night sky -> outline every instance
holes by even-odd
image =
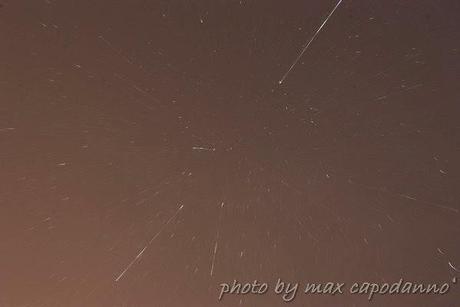
[[[0,307],[107,307],[308,306],[317,307],[366,306],[460,307],[460,243],[460,2],[454,0],[386,1],[318,0],[200,1],[109,0],[0,0]],[[299,292],[295,300],[287,304],[271,290],[279,278],[289,282],[393,283],[401,279],[422,283],[449,283],[450,291],[443,295],[377,295],[369,302],[366,295],[307,295]],[[220,283],[263,281],[272,286],[266,295],[227,295],[219,302]]]

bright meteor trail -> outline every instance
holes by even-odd
[[[175,213],[162,227],[148,242],[144,247],[137,255],[126,267],[118,276],[115,280],[117,283],[124,275],[141,257],[150,244],[159,236],[166,227],[177,215],[183,208],[182,204],[177,210]]]
[[[313,41],[318,34],[332,15],[333,15],[334,12],[338,7],[341,4],[342,0],[339,0],[335,7],[333,9],[317,30],[315,33],[297,57],[288,70],[279,81],[280,86],[284,81],[285,79],[300,59]]]

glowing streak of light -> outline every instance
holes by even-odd
[[[148,247],[163,231],[166,227],[178,214],[183,208],[182,204],[175,213],[174,215],[169,218],[169,219],[161,228],[148,242],[144,247],[137,255],[125,268],[118,276],[115,280],[117,283],[125,274],[141,257],[145,251]]]
[[[221,208],[220,212],[218,228],[217,230],[215,243],[213,252],[213,256],[211,265],[210,276],[213,276],[214,268],[215,264],[215,260],[217,252],[218,246],[218,242],[220,234],[220,226],[222,217],[222,213],[224,205],[224,202],[221,203]]]
[[[288,70],[278,82],[281,85],[284,81],[288,75],[300,59],[309,47],[310,45],[330,18],[338,7],[341,4],[342,0],[339,0],[335,7],[333,9],[320,26],[312,37],[308,42],[294,61]]]

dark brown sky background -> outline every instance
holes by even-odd
[[[273,285],[278,277],[292,282],[395,282],[401,278],[419,282],[452,284],[448,295],[376,296],[370,304],[364,296],[308,296],[301,293],[287,306],[448,306],[460,306],[460,284],[451,281],[460,275],[460,87],[460,6],[458,1],[343,1],[281,86],[277,83],[332,9],[335,1],[238,1],[0,0],[0,307],[125,307],[284,306],[279,296],[228,296],[217,302],[220,282],[261,280]],[[148,248],[117,282],[116,278],[144,247]]]

